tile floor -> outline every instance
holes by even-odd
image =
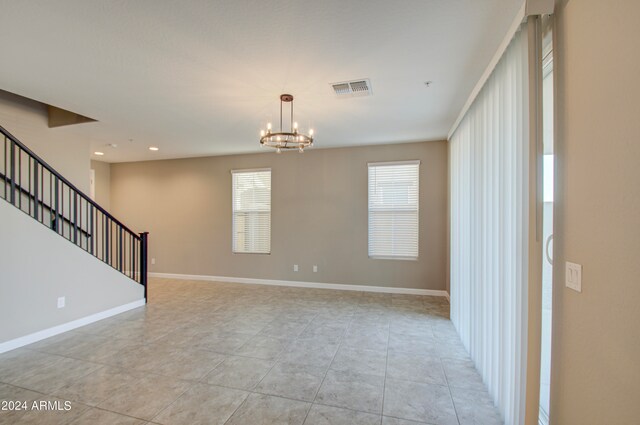
[[[178,425],[214,424],[241,425],[280,424],[332,425],[501,424],[500,418],[448,318],[449,306],[444,298],[340,291],[167,280],[151,280],[149,305],[4,354],[0,355],[0,400],[31,402],[71,403],[70,411],[0,411],[0,424],[153,424]]]

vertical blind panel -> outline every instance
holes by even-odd
[[[257,170],[255,171],[236,171],[232,172],[233,198],[232,202],[233,214],[233,253],[270,253],[271,227],[271,170]]]
[[[370,163],[368,169],[368,181],[369,239],[368,252],[370,257],[406,258],[418,258],[419,181],[419,163],[415,161],[403,163]]]
[[[496,67],[450,140],[451,226],[451,318],[503,417],[506,425],[524,424],[524,413],[526,365],[526,341],[528,250],[529,115],[528,84],[528,38],[526,29],[520,28]]]

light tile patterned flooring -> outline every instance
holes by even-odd
[[[71,411],[0,411],[0,424],[156,424],[177,425],[216,424],[239,425],[282,424],[330,425],[501,424],[500,417],[493,406],[480,377],[466,353],[448,317],[449,306],[444,298],[325,290],[169,280],[151,280],[149,305],[19,349],[0,355],[0,400],[42,401],[71,401]]]

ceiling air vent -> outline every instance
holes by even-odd
[[[335,93],[339,98],[348,97],[353,97],[366,96],[371,95],[371,87],[370,83],[368,79],[359,79],[361,80],[356,80],[331,84]]]

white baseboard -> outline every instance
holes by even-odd
[[[56,326],[21,337],[1,343],[0,344],[0,353],[2,353],[19,348],[32,343],[75,329],[100,320],[125,312],[145,305],[145,298],[140,300],[116,307]]]
[[[221,282],[251,284],[279,286],[297,287],[338,290],[355,291],[385,293],[438,296],[448,297],[448,293],[443,290],[437,290],[406,288],[386,287],[357,285],[311,282],[279,280],[217,276],[177,274],[169,273],[151,273],[150,271],[149,276],[158,278],[190,280],[214,282]]]

